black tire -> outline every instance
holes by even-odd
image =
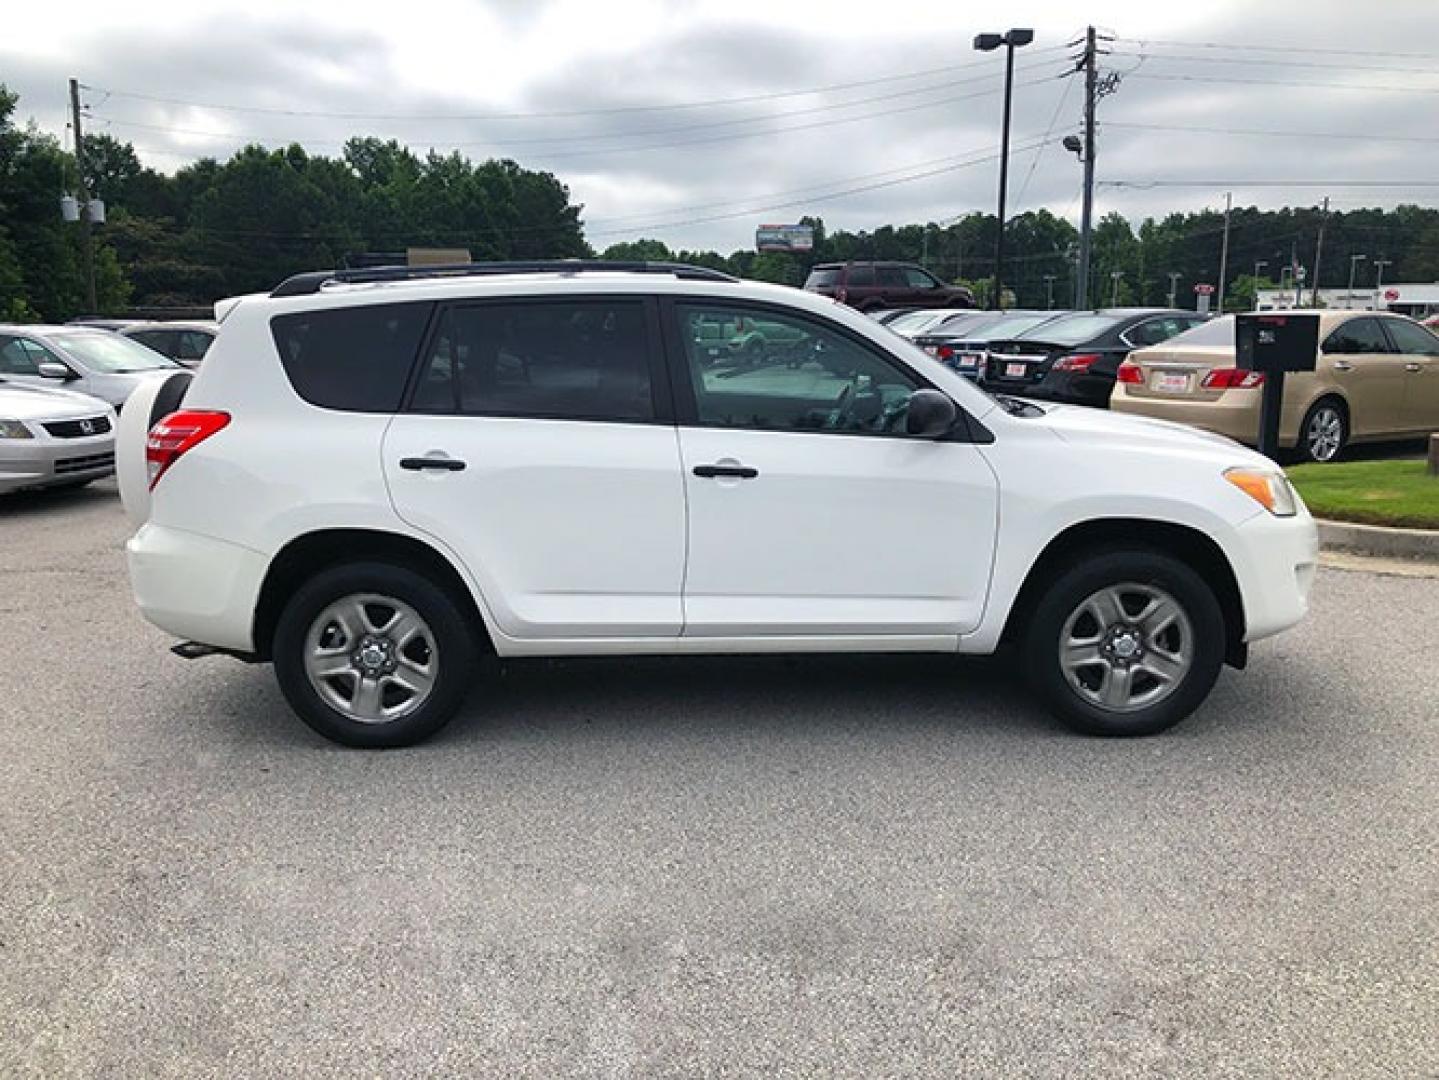
[[[1311,463],[1326,463],[1338,460],[1347,446],[1350,433],[1349,417],[1346,407],[1338,398],[1328,397],[1315,402],[1306,413],[1299,430],[1295,454],[1300,461]],[[1330,444],[1318,438],[1316,429],[1324,425],[1320,415],[1327,417],[1331,424],[1337,421],[1338,442],[1331,452],[1327,450]]]
[[[274,635],[272,654],[277,680],[289,704],[306,724],[324,737],[350,747],[379,748],[409,746],[428,738],[450,721],[459,708],[473,677],[477,655],[475,635],[460,602],[445,588],[416,572],[383,562],[356,562],[322,571],[299,588],[282,611]],[[433,635],[438,657],[432,690],[416,709],[397,719],[374,722],[355,720],[323,699],[312,684],[306,668],[306,640],[313,623],[330,605],[355,594],[376,594],[403,602],[418,614]]]
[[[1189,715],[1204,701],[1216,681],[1225,653],[1225,623],[1217,597],[1200,575],[1184,563],[1150,548],[1084,553],[1050,583],[1032,610],[1022,646],[1027,677],[1049,709],[1072,729],[1087,734],[1110,736],[1143,736],[1165,731]],[[1084,695],[1078,681],[1082,676],[1070,674],[1060,662],[1060,644],[1072,615],[1089,598],[1107,587],[1133,585],[1161,590],[1178,605],[1187,620],[1190,643],[1190,665],[1165,696],[1134,711],[1120,712],[1101,707]],[[1129,676],[1137,681],[1151,676],[1135,673]]]

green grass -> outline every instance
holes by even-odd
[[[1296,465],[1286,471],[1315,517],[1387,526],[1439,529],[1439,477],[1428,475],[1424,459],[1401,459]]]

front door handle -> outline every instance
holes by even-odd
[[[456,472],[466,469],[466,463],[462,460],[444,457],[407,457],[400,460],[399,464],[402,469],[413,471],[430,470],[435,470]]]
[[[1353,367],[1352,363],[1342,360],[1335,360],[1332,365],[1335,370],[1340,371],[1350,371]]]
[[[1406,371],[1413,372],[1419,372],[1423,370],[1423,368],[1421,364],[1417,362],[1412,362],[1404,364]]]
[[[710,464],[694,466],[693,473],[698,477],[705,478],[728,477],[747,479],[757,478],[759,474],[757,469],[750,467],[735,465]]]

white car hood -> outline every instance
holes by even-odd
[[[7,419],[40,421],[62,419],[74,419],[104,415],[110,411],[110,404],[85,394],[65,390],[35,388],[0,382],[0,418]]]
[[[1166,451],[1223,458],[1230,464],[1274,464],[1254,451],[1227,437],[1173,422],[1085,407],[1060,405],[1046,407],[1046,417],[1032,421],[1048,426],[1059,438],[1072,443],[1102,443],[1111,447],[1120,444],[1131,446],[1140,451]]]

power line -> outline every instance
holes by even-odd
[[[1268,57],[1241,57],[1189,56],[1171,53],[1131,52],[1115,50],[1112,55],[1148,60],[1227,65],[1240,65],[1274,67],[1297,67],[1333,71],[1347,71],[1351,70],[1398,74],[1427,75],[1439,75],[1439,70],[1432,69],[1398,68],[1389,66],[1363,65],[1346,62],[1342,64],[1320,63],[1312,61],[1275,59]]]
[[[394,114],[292,109],[190,100],[83,84],[84,88],[116,97],[204,109],[271,115],[351,120],[402,121],[410,120],[436,122],[457,121],[499,121],[576,118],[644,112],[673,111],[752,103],[870,86],[955,72],[981,66],[983,60],[970,63],[896,74],[823,86],[686,102],[644,104],[592,109],[494,113]],[[1057,45],[1034,50],[1031,55],[1060,51],[1065,47]]]
[[[1208,83],[1222,83],[1228,85],[1250,85],[1295,87],[1312,90],[1361,90],[1365,91],[1419,94],[1439,94],[1439,87],[1385,86],[1345,83],[1323,83],[1312,81],[1299,81],[1242,79],[1225,76],[1210,76],[1152,73],[1135,71],[1126,74],[1126,78],[1154,80]]]
[[[1285,53],[1348,56],[1361,56],[1425,60],[1439,64],[1439,54],[1417,53],[1405,53],[1389,51],[1365,51],[1346,48],[1324,48],[1188,41],[1142,38],[1116,37],[1116,41],[1147,46],[1155,46],[1220,50],[1228,52],[1237,50]]]
[[[1304,178],[1286,179],[1263,178],[1239,180],[1228,179],[1182,180],[1166,179],[1142,181],[1114,180],[1099,182],[1104,186],[1146,190],[1151,188],[1170,187],[1208,187],[1221,188],[1268,187],[1356,187],[1415,188],[1439,187],[1439,180],[1320,180]]]
[[[1176,132],[1272,137],[1300,137],[1304,138],[1439,144],[1439,137],[1410,136],[1381,134],[1242,129],[1227,127],[1202,127],[1191,125],[1164,125],[1117,121],[1107,121],[1106,126],[1116,128]]]
[[[992,76],[985,75],[961,80],[951,80],[926,86],[843,102],[791,110],[765,115],[687,125],[643,129],[632,131],[587,133],[528,139],[507,139],[497,143],[492,140],[449,141],[444,145],[458,147],[494,146],[498,148],[555,144],[569,144],[579,141],[620,139],[670,135],[757,123],[840,110],[968,85],[992,82]],[[264,141],[283,141],[286,137],[239,131],[224,132],[147,123],[105,116],[90,110],[84,114],[99,123],[144,130],[228,140],[249,139]],[[299,140],[322,146],[343,146],[344,142],[329,140]],[[1030,64],[1019,70],[1027,71],[1046,66],[1042,64]]]
[[[858,122],[943,106],[999,93],[1002,88],[989,89],[888,109],[874,111],[855,116],[835,118],[762,130],[713,135],[698,138],[659,142],[636,146],[627,146],[541,153],[546,160],[553,160],[616,155],[714,143],[812,130]],[[122,121],[112,121],[117,124],[181,133],[176,129],[169,129],[154,125],[140,125]],[[1038,79],[1015,84],[1017,89],[1039,85],[1052,79]],[[472,144],[503,153],[506,144],[483,143]],[[285,141],[331,146],[335,143],[292,138]],[[446,144],[447,148],[471,145],[464,143]],[[238,134],[227,136],[240,142],[245,138]],[[219,138],[221,133],[203,133]]]
[[[1068,99],[1070,90],[1074,84],[1074,80],[1066,79],[1064,83],[1064,88],[1044,133],[1043,139],[1048,141],[1056,125]],[[1021,205],[1023,200],[1043,153],[1042,149],[1036,151],[1030,163],[1030,167],[1023,181],[1018,194],[1015,199],[1016,206]]]

